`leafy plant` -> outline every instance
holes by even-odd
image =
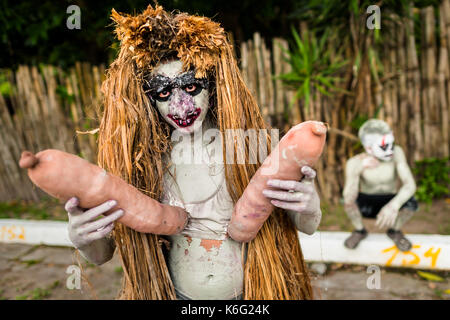
[[[31,260],[26,260],[20,261],[28,267],[32,266],[33,265],[41,263],[44,260],[42,259],[29,259]]]
[[[307,109],[309,104],[312,88],[316,89],[325,95],[329,96],[332,92],[342,90],[337,87],[339,79],[336,75],[347,62],[339,58],[339,54],[332,60],[330,50],[326,47],[326,43],[331,33],[327,30],[318,40],[315,33],[304,32],[302,39],[293,27],[292,31],[294,42],[291,50],[282,49],[285,55],[284,58],[291,66],[291,72],[279,75],[278,78],[282,80],[284,84],[296,90],[293,102],[299,99],[304,99],[304,104]]]
[[[12,89],[10,82],[7,80],[6,76],[3,72],[1,73],[0,74],[0,94],[5,97],[9,97],[11,95]]]
[[[22,295],[17,296],[16,295],[15,300],[30,300],[28,299],[35,300],[42,300],[50,296],[52,292],[53,289],[59,286],[60,282],[58,279],[51,284],[45,288],[40,288],[38,287]]]
[[[75,99],[75,97],[73,94],[69,94],[67,88],[65,87],[66,86],[58,85],[56,89],[56,92],[58,96],[60,96],[61,99],[69,104],[73,103]]]
[[[449,176],[450,172],[449,159],[447,156],[446,158],[430,158],[419,161],[416,161],[413,171],[417,178],[418,187],[416,193],[418,200],[430,204],[432,200],[449,194],[450,190],[449,189],[450,180]]]
[[[438,275],[437,275],[433,273],[422,271],[417,271],[417,274],[422,278],[430,281],[439,282],[443,282],[444,280],[443,278]]]
[[[28,205],[24,203],[19,203],[16,201],[9,202],[0,202],[0,218],[20,218],[24,214],[28,214],[32,216],[36,219],[45,219],[49,217],[47,210],[32,205]]]

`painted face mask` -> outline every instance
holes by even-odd
[[[161,63],[153,72],[146,82],[145,89],[153,103],[158,109],[163,118],[175,128],[184,134],[192,133],[200,128],[209,108],[209,91],[207,79],[199,79],[195,78],[195,71],[190,71],[184,72],[182,68],[182,62],[179,60],[174,60],[165,63]]]
[[[377,134],[371,133],[373,134],[368,134],[364,137],[365,145],[365,149],[367,153],[382,161],[388,161],[392,160],[393,156],[394,142],[394,137],[392,133],[385,134],[385,135],[381,134]]]

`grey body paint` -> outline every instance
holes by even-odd
[[[402,205],[415,194],[416,187],[414,179],[401,147],[394,145],[394,137],[391,129],[387,123],[378,119],[370,119],[363,124],[359,130],[358,135],[364,147],[366,152],[358,155],[348,160],[346,166],[346,177],[343,195],[346,212],[357,230],[362,230],[364,227],[361,214],[357,205],[356,200],[359,192],[367,194],[397,194],[394,198],[381,209],[377,216],[376,225],[380,228],[386,227],[398,229],[413,215],[409,212],[399,212]],[[402,186],[397,191],[397,183],[399,179]]]
[[[124,214],[123,210],[117,210],[108,216],[96,219],[101,215],[107,212],[118,203],[114,201],[108,201],[98,206],[85,211],[78,207],[79,200],[76,198],[71,198],[66,202],[65,207],[69,217],[68,230],[69,238],[85,259],[95,264],[99,265],[104,263],[112,258],[115,248],[114,240],[110,237],[110,233],[113,228],[113,223]]]
[[[243,288],[243,268],[246,253],[242,251],[242,245],[227,236],[226,231],[233,209],[233,203],[226,187],[222,154],[222,148],[216,148],[214,154],[210,154],[208,149],[209,141],[204,141],[201,133],[199,144],[195,133],[202,132],[212,127],[212,122],[206,116],[209,106],[209,84],[204,83],[202,79],[195,79],[202,86],[201,91],[189,97],[182,87],[193,79],[190,72],[183,74],[181,61],[177,60],[161,64],[153,71],[154,81],[150,81],[147,88],[148,92],[159,93],[167,86],[173,86],[167,99],[154,99],[154,103],[162,117],[187,139],[175,142],[169,159],[172,163],[169,173],[165,175],[162,202],[183,207],[190,213],[191,217],[185,229],[180,234],[169,237],[171,248],[168,253],[168,265],[176,290],[186,297],[193,299],[231,299],[241,295]],[[304,166],[305,174],[313,176],[298,183],[298,192],[294,194],[285,188],[283,181],[279,184],[279,191],[286,195],[296,197],[293,203],[287,198],[278,205],[295,205],[289,214],[298,229],[311,235],[316,229],[321,218],[320,202],[312,182],[315,176],[315,170],[309,171]],[[114,243],[106,238],[106,233],[102,240],[81,248],[82,253],[88,260],[100,258],[104,262],[110,259],[109,254],[114,251]],[[174,151],[187,149],[202,153],[204,161],[200,163],[173,163]],[[175,116],[183,118],[196,109],[202,110],[191,126],[181,127],[177,124]]]
[[[270,199],[272,204],[277,207],[287,210],[288,215],[298,230],[306,234],[311,235],[316,231],[320,223],[322,215],[320,204],[320,199],[315,188],[314,179],[316,176],[316,171],[307,166],[303,166],[301,170],[305,177],[300,181],[278,180],[272,179],[267,182],[268,186],[276,189],[275,191],[267,189],[263,190],[263,194]]]
[[[184,163],[174,163],[165,176],[164,194],[161,202],[182,207],[191,215],[186,227],[180,234],[169,237],[171,244],[168,259],[169,270],[176,290],[184,296],[191,299],[232,299],[242,294],[243,286],[243,277],[242,244],[235,241],[227,236],[226,232],[233,210],[233,202],[226,187],[223,162],[222,147],[204,139],[204,134],[194,134],[193,137],[189,135],[184,135],[182,140],[174,143],[171,158],[175,160],[178,150],[191,150],[192,154],[190,159],[194,159],[195,154],[201,154],[201,164],[191,161]],[[213,127],[208,118],[202,125],[203,132]]]
[[[198,130],[206,117],[207,112],[209,108],[209,82],[205,79],[195,79],[193,71],[183,72],[183,66],[181,60],[173,60],[158,65],[149,76],[149,80],[146,83],[148,96],[163,118],[176,129],[185,134],[191,134]]]
[[[356,199],[359,192],[370,194],[397,194],[384,208],[387,215],[391,215],[392,217],[386,226],[393,227],[397,230],[413,215],[408,211],[399,211],[401,206],[410,198],[414,195],[416,188],[416,184],[401,147],[395,145],[392,159],[388,161],[380,161],[366,153],[360,154],[348,160],[346,166],[346,177],[343,195],[346,212],[351,220],[355,228],[359,230],[364,228],[361,214],[356,204]],[[401,183],[401,188],[397,188],[398,179]]]
[[[168,262],[172,280],[177,291],[183,295],[191,299],[232,299],[237,297],[242,293],[243,285],[243,263],[241,259],[241,244],[229,238],[225,240],[207,240],[181,235],[170,236],[171,242],[171,249],[169,252]]]

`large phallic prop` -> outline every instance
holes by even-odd
[[[110,174],[101,168],[77,156],[57,150],[50,149],[39,152],[35,155],[27,150],[23,152],[19,163],[20,167],[28,169],[28,174],[33,183],[50,195],[64,202],[74,196],[80,199],[80,207],[89,208],[97,206],[109,200],[116,200],[125,213],[118,221],[139,232],[167,235],[175,234],[182,231],[187,221],[187,213],[182,208],[163,204],[145,195],[118,177]],[[236,203],[228,229],[229,236],[237,241],[247,242],[253,239],[274,208],[269,199],[264,196],[262,192],[267,186],[267,181],[271,179],[292,180],[298,181],[302,178],[301,167],[306,165],[313,167],[321,156],[325,142],[327,129],[323,123],[314,121],[308,121],[299,124],[290,129],[270,155],[265,160],[250,181],[241,198]]]
[[[306,166],[314,167],[321,155],[325,144],[327,128],[322,122],[312,121],[306,121],[291,128],[263,163],[252,178],[240,199],[236,203],[228,229],[228,233],[230,237],[237,241],[247,242],[253,239],[273,210],[274,208],[269,199],[263,195],[262,190],[268,188],[267,183],[268,179],[292,180],[299,181],[304,176],[301,172],[301,167]]]
[[[84,208],[91,208],[99,205],[109,200],[114,200],[118,201],[117,208],[124,209],[124,214],[118,221],[139,232],[151,233],[163,235],[172,235],[182,231],[187,221],[187,214],[182,208],[163,204],[145,195],[118,177],[112,175],[101,168],[77,156],[57,150],[48,149],[40,152],[35,155],[27,150],[23,152],[19,163],[20,167],[28,169],[28,174],[33,183],[50,195],[65,202],[72,197],[77,197],[80,201],[80,206]]]

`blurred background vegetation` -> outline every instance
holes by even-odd
[[[147,0],[107,1],[74,1],[64,0],[60,1],[44,0],[37,3],[33,1],[0,0],[0,23],[1,45],[5,50],[0,50],[0,67],[13,67],[19,64],[28,64],[45,63],[63,66],[73,65],[77,61],[87,61],[95,64],[106,63],[114,56],[117,45],[114,41],[109,15],[113,7],[119,12],[132,13],[140,12],[153,2]],[[215,0],[162,0],[157,2],[167,10],[177,10],[211,17],[222,23],[226,30],[232,32],[236,40],[245,40],[251,37],[254,32],[258,31],[268,38],[276,36],[287,35],[290,31],[290,25],[299,19],[293,12],[297,12],[299,5],[298,1],[288,0],[231,0],[227,1]],[[74,4],[81,8],[82,21],[81,30],[70,30],[65,27],[66,20],[68,16],[66,12],[67,7]]]
[[[449,190],[449,128],[448,123],[450,100],[450,0],[386,0],[377,2],[365,0],[189,0],[159,0],[159,4],[167,10],[175,10],[207,16],[220,23],[232,36],[244,79],[257,100],[268,123],[283,130],[301,121],[316,119],[327,122],[330,126],[326,150],[318,167],[318,186],[323,200],[325,213],[322,225],[350,229],[349,222],[339,204],[344,182],[345,160],[363,150],[356,135],[363,122],[372,117],[384,119],[393,127],[396,140],[405,150],[419,186],[417,197],[428,204],[435,198],[442,198],[435,208],[439,213],[442,230],[427,228],[430,232],[450,233],[450,223],[448,218]],[[61,207],[32,186],[25,172],[16,165],[22,149],[36,150],[58,148],[95,162],[96,136],[74,133],[96,129],[100,116],[101,92],[100,88],[107,66],[115,57],[119,44],[114,35],[110,15],[112,7],[122,13],[137,14],[154,2],[147,0],[108,1],[58,0],[24,1],[0,0],[0,177],[0,201],[6,201],[0,211],[11,217],[22,216],[31,210],[34,216],[45,217],[50,207],[59,213]],[[81,11],[81,30],[66,28],[69,5],[78,5]],[[381,29],[368,29],[366,23],[369,15],[366,10],[373,3],[381,9]],[[44,201],[34,209],[20,202],[21,200]],[[65,218],[64,214],[51,213],[52,218]],[[426,211],[423,215],[424,222],[429,215]]]
[[[124,13],[139,13],[153,1],[145,0],[108,1],[58,0],[24,1],[0,0],[0,68],[15,68],[20,64],[50,64],[65,67],[73,65],[77,61],[85,61],[94,64],[107,63],[114,57],[117,47],[112,31],[111,21],[109,17],[112,8]],[[357,13],[375,1],[295,0],[160,0],[158,3],[168,10],[178,10],[210,17],[222,24],[227,31],[231,32],[237,43],[250,39],[254,32],[259,32],[265,40],[277,37],[291,38],[291,27],[297,25],[301,21],[308,23],[310,27],[320,31],[329,26],[335,28],[345,37],[351,34],[349,21],[351,13]],[[405,16],[407,6],[421,7],[438,4],[439,0],[421,0],[417,1],[390,0],[378,2],[382,9],[387,8]],[[81,30],[70,30],[65,27],[67,16],[66,10],[69,5],[78,5],[81,10],[82,21]]]

